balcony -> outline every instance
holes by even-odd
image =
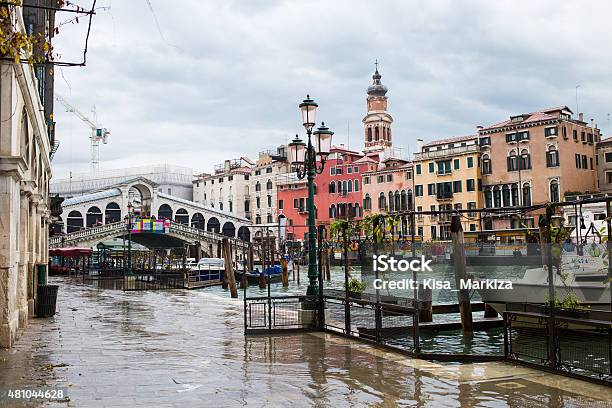
[[[452,199],[453,195],[452,191],[440,191],[436,193],[436,199],[439,200],[445,200]]]
[[[414,154],[414,161],[425,160],[437,159],[456,156],[467,153],[473,153],[481,151],[479,145],[469,145],[467,146],[462,146],[456,147],[449,149],[435,150],[427,152],[420,152]]]

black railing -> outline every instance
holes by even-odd
[[[595,379],[608,384],[612,384],[612,328],[608,315],[606,320],[589,319],[590,311],[571,311],[563,310],[557,312],[564,314],[551,316],[543,306],[535,306],[529,311],[522,312],[512,311],[504,312],[504,337],[506,358],[523,363],[542,367],[555,371],[591,380]],[[604,312],[593,311],[594,315]]]
[[[300,331],[315,330],[317,326],[317,308],[312,306],[317,302],[314,300],[310,301],[306,296],[289,296],[269,297],[265,296],[263,297],[244,297],[244,324],[245,334],[269,333],[273,331]]]

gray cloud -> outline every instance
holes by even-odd
[[[533,1],[501,2],[479,1],[321,1],[167,1],[151,0],[165,40],[160,35],[145,0],[116,2],[101,1],[112,9],[102,10],[94,17],[87,68],[62,69],[71,88],[58,76],[56,88],[85,113],[95,103],[100,121],[112,131],[111,142],[101,148],[101,169],[161,162],[191,166],[197,171],[206,171],[222,159],[244,155],[255,157],[260,148],[278,145],[300,131],[297,103],[309,92],[320,104],[320,118],[336,131],[336,142],[346,142],[349,128],[351,148],[361,148],[361,119],[365,113],[365,91],[371,80],[374,59],[379,58],[383,81],[389,88],[389,108],[395,119],[394,144],[407,150],[418,138],[431,139],[473,133],[476,125],[494,123],[512,114],[565,104],[575,109],[575,84],[581,84],[579,103],[587,118],[594,117],[606,134],[610,132],[606,120],[612,104],[611,54],[606,52],[611,33],[608,20],[612,5],[604,1],[573,2]],[[63,142],[53,162],[56,177],[88,169],[89,147],[87,127],[57,106],[57,137]],[[75,55],[83,44],[77,35],[83,24],[65,28],[56,39],[56,48],[65,55]]]

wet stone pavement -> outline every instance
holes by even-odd
[[[210,291],[168,291],[128,292],[100,289],[62,278],[54,280],[60,285],[57,315],[49,319],[32,319],[13,350],[0,350],[0,388],[65,388],[69,398],[60,402],[44,402],[45,406],[82,407],[176,407],[290,406],[341,407],[364,406],[387,407],[401,406],[440,407],[612,407],[612,391],[608,388],[503,363],[445,364],[415,360],[343,338],[320,333],[273,337],[243,337],[242,302],[230,300],[228,295]],[[0,406],[41,406],[40,402],[20,402],[1,400]]]

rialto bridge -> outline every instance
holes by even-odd
[[[157,220],[168,220],[165,234],[133,234],[133,240],[149,247],[176,246],[180,243],[199,243],[206,252],[213,253],[213,246],[226,236],[241,247],[251,240],[250,221],[238,216],[161,192],[155,183],[141,176],[109,187],[103,190],[69,198],[62,203],[62,212],[54,236],[50,238],[50,247],[77,246],[94,246],[98,243],[108,239],[125,236],[128,232],[127,223],[142,218],[153,218]]]

